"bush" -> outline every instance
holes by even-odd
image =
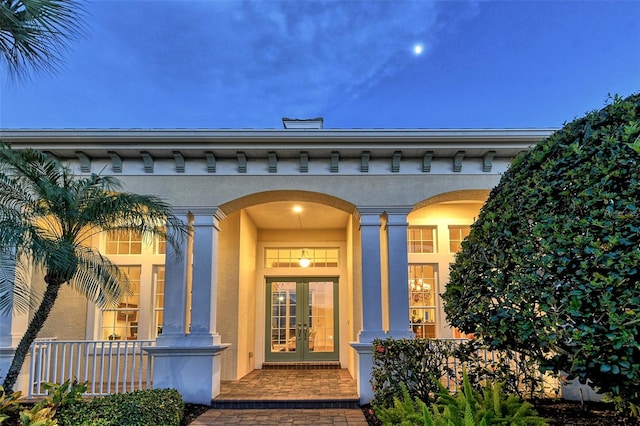
[[[57,417],[62,425],[75,426],[79,425],[94,426],[117,426],[176,425],[180,425],[184,407],[182,397],[176,389],[153,389],[136,391],[122,394],[114,394],[68,405],[60,410]]]
[[[371,384],[374,391],[374,397],[371,404],[375,406],[388,407],[393,405],[394,399],[402,397],[402,388],[405,387],[412,398],[417,398],[427,403],[432,403],[439,388],[435,381],[453,373],[448,367],[446,361],[454,351],[456,343],[452,341],[425,339],[390,339],[374,339],[373,366]]]
[[[394,398],[402,398],[402,390],[404,386],[412,398],[417,398],[428,404],[433,403],[440,389],[440,382],[453,381],[457,388],[461,388],[463,382],[462,369],[469,371],[468,380],[475,389],[481,390],[487,381],[501,381],[509,393],[513,393],[522,398],[530,397],[542,390],[542,377],[537,368],[522,356],[513,352],[505,351],[485,359],[479,355],[487,349],[474,340],[463,342],[451,340],[423,339],[374,339],[373,367],[371,383],[374,391],[372,405],[380,407],[391,407],[394,403]]]
[[[21,403],[22,396],[21,391],[17,391],[10,394],[7,394],[2,386],[0,386],[0,424],[1,424],[15,415],[16,417],[22,408]]]
[[[584,384],[588,378],[598,390],[618,395],[628,402],[640,404],[640,323],[637,319],[640,311],[640,93],[624,99],[616,97],[608,106],[567,124],[548,138],[517,157],[489,196],[451,268],[450,280],[442,299],[449,323],[465,332],[474,333],[495,348],[515,350],[529,355],[545,369],[566,372]]]

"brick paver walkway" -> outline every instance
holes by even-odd
[[[246,425],[327,425],[356,426],[368,426],[361,409],[248,409],[244,410],[210,409],[190,424],[194,426],[227,425],[225,426]]]
[[[299,401],[357,401],[356,383],[347,370],[343,369],[279,370],[265,370],[255,370],[239,380],[231,382],[222,382],[220,395],[215,400],[245,402],[249,408],[253,405],[261,408],[237,409],[210,409],[190,424],[195,426],[214,425],[322,425],[367,426],[367,422],[360,408],[321,408],[311,409],[273,408],[265,409],[261,406],[270,403],[284,405],[288,403],[294,404]]]

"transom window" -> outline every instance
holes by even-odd
[[[339,248],[265,248],[265,268],[292,267],[300,267],[300,260],[304,257],[310,260],[309,267],[338,267],[339,252]]]
[[[462,241],[469,235],[470,229],[470,225],[451,225],[448,227],[449,231],[449,249],[450,253],[456,253],[460,251]]]
[[[408,226],[408,253],[436,253],[436,226]]]
[[[138,255],[142,253],[142,236],[140,232],[129,230],[119,230],[115,231],[107,232],[105,250],[107,255]]]

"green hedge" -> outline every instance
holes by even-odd
[[[179,426],[183,415],[184,403],[179,392],[174,389],[154,389],[137,391],[121,394],[116,394],[95,398],[89,401],[77,402],[63,407],[56,416],[61,426],[121,426],[174,425]]]
[[[507,393],[516,395],[520,398],[530,398],[542,391],[542,377],[536,365],[512,351],[503,351],[487,357],[483,356],[485,349],[477,340],[463,341],[432,339],[389,339],[374,339],[373,346],[373,366],[371,383],[374,393],[372,405],[379,407],[392,407],[395,399],[403,399],[403,386],[407,390],[411,398],[417,398],[428,405],[436,401],[440,388],[440,383],[453,382],[460,389],[463,383],[462,370],[466,369],[471,386],[481,392],[487,382],[500,382]]]

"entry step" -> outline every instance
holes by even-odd
[[[325,369],[340,369],[341,367],[339,361],[328,361],[326,362],[266,362],[262,364],[262,369],[268,369],[297,370],[302,370]]]

